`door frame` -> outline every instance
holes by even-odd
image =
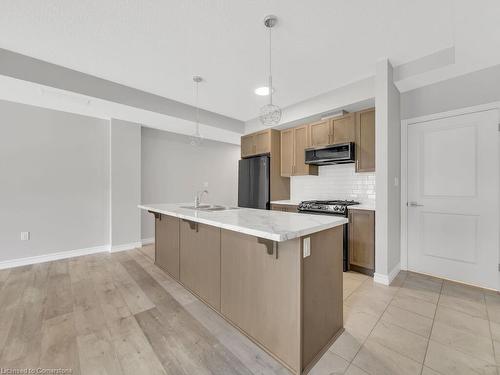
[[[408,193],[407,189],[408,157],[408,127],[415,124],[457,116],[492,110],[498,110],[500,121],[500,101],[443,112],[402,120],[401,121],[401,182],[401,200],[400,204],[401,210],[400,246],[401,252],[400,256],[401,262],[401,270],[408,270],[408,257],[407,218],[407,199]],[[499,124],[499,141],[500,139],[500,122]]]

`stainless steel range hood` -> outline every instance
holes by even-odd
[[[336,164],[355,163],[355,146],[353,142],[348,143],[336,144],[318,147],[309,148],[305,149],[305,163],[315,165],[327,165]]]

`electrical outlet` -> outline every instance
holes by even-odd
[[[208,182],[204,182],[203,184],[204,188],[208,188],[209,184]]]
[[[30,232],[21,232],[21,241],[26,241],[30,240]]]
[[[303,257],[305,258],[309,256],[310,256],[311,252],[310,245],[310,237],[307,237],[303,239]]]

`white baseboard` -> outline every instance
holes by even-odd
[[[155,242],[155,238],[153,237],[149,238],[146,238],[141,240],[142,244],[142,246],[148,245],[153,243]]]
[[[374,281],[381,284],[386,285],[390,285],[395,278],[399,273],[401,269],[401,265],[399,262],[389,273],[388,275],[377,273],[374,274]]]
[[[75,257],[109,251],[109,245],[104,245],[102,246],[71,250],[35,256],[3,261],[0,262],[0,269],[4,269],[40,263]]]
[[[109,248],[109,252],[111,253],[129,250],[142,247],[142,243],[140,242],[132,242],[134,243],[129,243],[125,244],[110,246]]]

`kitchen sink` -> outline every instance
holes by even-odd
[[[181,206],[181,208],[192,209],[192,210],[211,211],[221,211],[237,209],[237,207],[231,207],[218,205],[214,205],[202,204],[197,207],[193,206]]]

